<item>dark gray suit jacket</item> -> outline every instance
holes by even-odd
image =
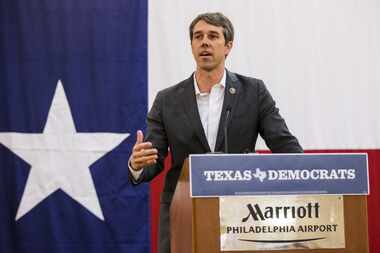
[[[197,106],[194,87],[193,75],[176,85],[159,92],[147,117],[147,124],[146,141],[150,141],[159,152],[158,163],[144,170],[139,180],[134,182],[150,181],[163,170],[163,164],[169,148],[171,153],[171,167],[166,176],[164,188],[161,198],[159,244],[159,253],[170,253],[169,230],[169,209],[172,197],[179,177],[184,160],[191,154],[211,152],[202,125]],[[290,133],[271,96],[261,80],[240,75],[227,71],[224,101],[215,148],[215,152],[224,152],[224,142],[223,125],[225,121],[226,109],[231,107],[230,118],[228,125],[228,153],[243,153],[254,152],[258,133],[262,136],[271,151],[277,153],[287,153],[302,152],[302,148],[295,137]],[[235,92],[230,92],[233,87]]]

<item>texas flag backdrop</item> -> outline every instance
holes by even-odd
[[[368,199],[370,250],[375,253],[380,249],[380,220],[377,215],[380,211],[380,112],[380,46],[380,2],[376,0],[334,0],[328,1],[302,0],[149,0],[68,0],[64,1],[50,0],[0,0],[0,253],[49,252],[114,252],[131,253],[156,253],[159,193],[162,186],[163,173],[150,184],[132,186],[128,180],[127,163],[137,129],[145,129],[146,114],[157,92],[186,78],[194,71],[187,25],[197,14],[209,11],[221,11],[229,17],[234,25],[236,33],[233,50],[226,61],[229,70],[263,79],[291,129],[307,152],[369,152],[370,192]],[[257,149],[265,151],[265,146],[261,141]]]
[[[0,249],[0,253],[13,253],[36,252],[43,253],[80,252],[93,253],[108,252],[139,253],[151,251],[149,185],[133,186],[128,182],[127,163],[131,148],[135,142],[134,135],[137,129],[144,128],[147,106],[147,1],[137,0],[104,1],[100,0],[68,1],[52,0],[46,1],[0,0]]]

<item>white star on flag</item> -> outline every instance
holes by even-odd
[[[16,216],[16,220],[21,218],[51,194],[60,189],[79,203],[100,219],[104,221],[104,218],[89,167],[96,161],[113,149],[130,135],[127,133],[78,133],[76,130],[67,98],[60,80],[59,80],[49,112],[46,124],[42,133],[28,133],[0,132],[0,143],[4,145],[30,165],[30,171]]]

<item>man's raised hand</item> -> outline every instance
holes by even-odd
[[[147,166],[155,164],[157,162],[158,154],[158,150],[154,148],[153,147],[151,142],[143,142],[144,137],[142,131],[138,130],[136,134],[136,142],[133,148],[132,153],[130,159],[130,164],[132,168],[132,169],[137,171]]]

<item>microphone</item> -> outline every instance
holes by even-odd
[[[230,119],[231,112],[232,108],[229,104],[228,106],[227,104],[226,109],[224,124],[224,152],[227,153],[228,153],[228,126]]]

